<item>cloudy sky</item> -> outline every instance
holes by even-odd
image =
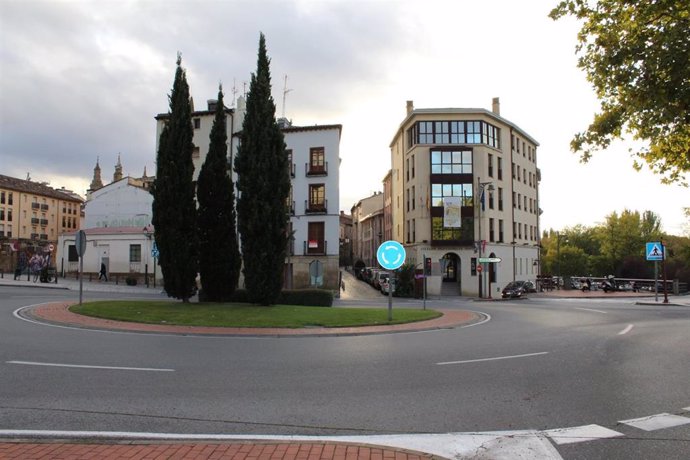
[[[155,172],[155,114],[167,111],[177,55],[180,50],[197,109],[216,96],[219,81],[223,83],[229,105],[234,85],[239,95],[255,70],[259,31],[266,35],[278,117],[283,113],[297,125],[342,124],[340,209],[347,211],[359,200],[382,188],[381,182],[390,165],[389,142],[404,117],[406,100],[413,100],[416,108],[467,107],[491,109],[491,97],[501,97],[501,114],[539,141],[538,164],[541,170],[542,229],[562,229],[579,224],[589,226],[603,222],[606,215],[626,209],[657,212],[667,233],[681,234],[688,222],[681,209],[690,205],[690,192],[684,187],[663,185],[649,171],[634,172],[626,143],[619,142],[584,165],[568,150],[571,137],[586,127],[598,105],[593,92],[577,65],[574,51],[578,24],[570,18],[556,22],[546,17],[557,0],[419,0],[203,0],[191,1],[169,0],[0,0],[0,174],[47,182],[85,194],[98,157],[105,182],[110,180],[119,153],[126,175],[141,176],[145,166],[150,175]],[[282,106],[285,74],[288,78],[286,105]]]

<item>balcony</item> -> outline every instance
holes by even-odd
[[[40,219],[40,225],[43,226],[47,226],[49,222],[48,219]]]
[[[39,219],[37,218],[31,218],[31,224],[34,225],[38,225],[39,223]]]
[[[41,203],[40,208],[43,211],[47,211],[49,209],[49,205],[47,204],[42,204]]]
[[[323,240],[317,240],[315,247],[309,247],[307,240],[303,242],[303,255],[327,255],[327,241]]]
[[[295,201],[290,201],[292,202],[288,202],[288,214],[292,216],[296,215],[295,214]]]
[[[30,239],[33,240],[37,240],[39,238],[39,234],[35,233],[31,233],[30,235]]]
[[[36,202],[32,203],[31,204],[31,208],[34,209],[40,209],[40,204]]]
[[[311,177],[328,176],[328,161],[323,165],[313,165],[309,163],[305,163],[305,174],[307,177]]]
[[[48,240],[48,235],[46,234],[40,234],[39,239],[42,240]]]
[[[328,199],[323,202],[316,203],[305,200],[305,214],[327,214],[328,204]]]

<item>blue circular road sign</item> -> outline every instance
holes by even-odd
[[[377,260],[382,267],[389,270],[394,270],[400,267],[404,263],[406,256],[406,252],[403,246],[396,241],[390,240],[382,243],[377,250]]]

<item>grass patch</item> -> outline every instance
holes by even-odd
[[[440,317],[441,313],[431,310],[393,309],[393,320],[389,322],[387,309],[377,308],[332,308],[280,305],[267,307],[228,303],[188,303],[165,301],[97,301],[69,307],[72,312],[94,317],[137,323],[221,327],[245,327],[268,328],[272,327],[291,328],[320,327],[348,327],[398,324],[421,321]]]

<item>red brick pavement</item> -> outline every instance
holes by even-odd
[[[0,447],[0,460],[31,460],[62,459],[77,460],[108,459],[148,460],[169,459],[210,460],[224,459],[229,460],[418,460],[439,458],[431,455],[412,451],[382,447],[335,443],[296,443],[280,442],[270,443],[266,442],[254,443],[249,442],[215,443],[168,443],[152,444],[134,443],[112,444],[80,443],[49,443],[1,442]]]

